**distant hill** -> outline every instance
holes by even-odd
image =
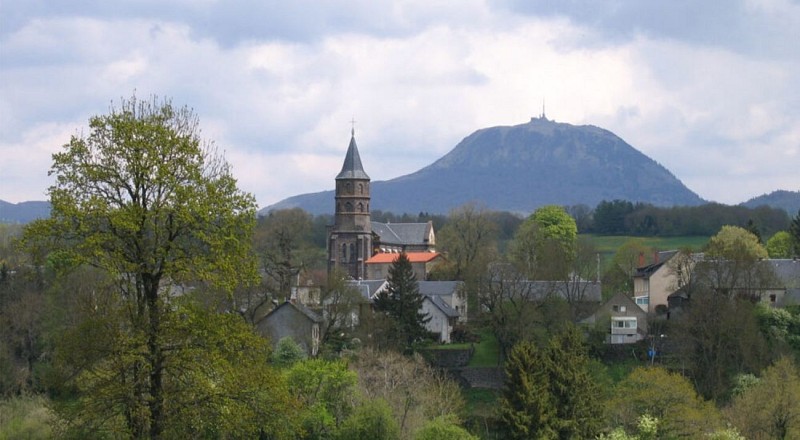
[[[466,137],[450,152],[432,164],[414,173],[386,181],[372,182],[371,209],[403,213],[427,212],[445,214],[451,209],[475,200],[490,209],[526,213],[546,204],[570,205],[583,204],[593,207],[603,200],[621,199],[636,202],[646,202],[659,206],[698,205],[705,201],[689,189],[665,168],[637,150],[609,131],[593,126],[579,126],[551,121],[544,118],[532,118],[529,123],[481,129]],[[333,213],[333,190],[291,197],[261,210],[263,214],[273,209],[300,207],[313,214]],[[363,166],[369,175],[380,175],[380,170],[371,169],[366,162]],[[331,187],[337,171],[331,169]]]
[[[800,208],[800,191],[795,191],[777,190],[770,193],[755,197],[741,204],[742,205],[750,208],[754,208],[759,206],[766,205],[775,208],[780,208],[786,210],[790,216],[796,216]]]
[[[36,219],[49,217],[50,213],[50,206],[49,202],[41,201],[28,201],[15,204],[0,200],[0,223],[27,223]]]

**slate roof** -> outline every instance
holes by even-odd
[[[670,251],[663,251],[657,253],[659,262],[637,268],[635,276],[638,277],[644,277],[646,278],[650,276],[663,266],[668,260],[679,252],[675,250]]]
[[[347,282],[348,286],[352,287],[356,289],[360,292],[362,297],[370,301],[379,291],[383,289],[387,282],[387,281],[382,279],[380,280],[360,280],[356,281],[352,280]]]
[[[462,282],[458,281],[418,281],[418,287],[421,295],[434,296],[450,295],[457,292]]]
[[[406,255],[411,263],[426,263],[431,261],[440,256],[440,254],[435,252],[408,252]],[[401,254],[399,253],[377,253],[365,262],[367,264],[386,264],[395,262]]]
[[[351,138],[342,168],[336,179],[363,179],[368,180],[370,179],[363,169],[360,157],[354,137],[354,133],[353,131]]]
[[[769,259],[771,260],[766,260],[772,268],[781,284],[786,287],[793,288],[800,288],[800,260],[794,259]]]
[[[278,310],[284,307],[289,307],[293,308],[313,322],[320,323],[324,321],[324,319],[316,313],[303,305],[294,303],[289,301],[286,301],[268,313],[264,318],[265,319],[267,318]]]
[[[373,232],[380,236],[380,243],[402,245],[428,245],[428,233],[429,223],[384,223],[372,221],[371,226]]]
[[[449,318],[457,318],[461,315],[457,311],[448,305],[440,296],[436,295],[425,295],[425,299],[430,301],[438,308]]]

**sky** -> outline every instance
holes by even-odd
[[[46,200],[52,156],[74,135],[88,132],[88,118],[105,113],[122,99],[155,95],[192,108],[199,118],[203,139],[213,141],[231,165],[240,188],[255,195],[261,208],[290,196],[333,189],[354,126],[363,165],[374,182],[415,172],[447,153],[462,139],[481,127],[522,124],[545,109],[548,119],[579,125],[588,124],[608,129],[662,165],[703,198],[732,205],[778,189],[800,191],[800,3],[796,0],[667,1],[437,0],[253,0],[0,0],[0,199],[12,202]]]

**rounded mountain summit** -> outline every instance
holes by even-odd
[[[371,209],[401,213],[424,212],[446,214],[452,209],[470,202],[477,202],[492,210],[528,213],[543,205],[574,205],[583,204],[593,207],[603,200],[623,200],[649,203],[659,206],[687,206],[703,204],[704,200],[690,190],[668,170],[631,146],[610,131],[590,125],[578,126],[552,121],[540,116],[524,124],[481,129],[466,137],[447,154],[432,164],[413,173],[386,181],[372,182]],[[313,214],[332,214],[334,206],[333,190],[291,197],[263,209],[262,214],[271,210],[299,207]],[[337,171],[331,170],[331,184]]]

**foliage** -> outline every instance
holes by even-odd
[[[269,343],[255,334],[239,316],[206,311],[187,301],[181,301],[162,311],[162,343],[176,350],[170,350],[163,364],[162,386],[168,398],[163,419],[163,433],[164,437],[183,438],[214,436],[251,436],[263,433],[280,438],[293,438],[297,428],[294,420],[278,421],[275,416],[287,417],[296,410],[295,400],[291,398],[283,381],[266,363],[269,353]],[[85,432],[130,434],[129,421],[132,411],[143,410],[135,401],[137,388],[135,370],[144,366],[140,359],[147,354],[142,347],[143,336],[131,335],[117,325],[126,310],[119,308],[110,312],[101,310],[84,320],[80,325],[65,332],[56,345],[54,382],[59,383],[54,389],[61,397],[55,407],[68,423],[68,434],[80,436]]]
[[[347,365],[342,361],[327,361],[320,359],[311,359],[295,363],[286,373],[287,382],[291,394],[298,397],[304,408],[301,416],[306,438],[329,438],[336,428],[351,412],[354,405],[354,394],[357,382],[357,375],[348,369]]]
[[[733,425],[737,427],[744,436],[750,439],[781,439],[800,438],[800,371],[790,358],[783,358],[764,371],[760,381],[750,387],[734,399],[726,414]]]
[[[279,301],[289,298],[292,284],[301,270],[310,268],[315,265],[315,261],[321,259],[319,254],[310,242],[310,235],[312,224],[312,216],[299,208],[271,211],[265,216],[260,218],[256,226],[254,236],[255,250],[258,252],[263,269],[268,281],[267,286]]]
[[[725,225],[721,228],[719,232],[710,239],[706,252],[710,258],[733,259],[745,259],[749,261],[768,258],[768,254],[756,236],[751,232],[741,227]]]
[[[53,438],[61,422],[53,411],[47,407],[47,399],[41,396],[20,395],[6,400],[0,400],[0,439],[28,439],[32,440]]]
[[[199,139],[197,119],[188,108],[176,108],[167,100],[138,100],[135,96],[111,108],[108,115],[91,117],[88,136],[74,135],[61,153],[54,154],[50,174],[55,176],[55,184],[48,189],[52,210],[50,219],[37,221],[26,228],[26,243],[33,248],[42,243],[49,244],[73,262],[88,264],[106,271],[115,282],[119,306],[113,314],[114,321],[100,321],[109,331],[97,342],[117,339],[121,350],[89,364],[89,370],[122,373],[124,377],[113,396],[120,400],[102,402],[103,395],[81,396],[77,402],[98,404],[106,408],[126,408],[123,425],[131,436],[162,437],[172,414],[182,411],[180,398],[173,399],[170,378],[173,353],[192,352],[190,341],[167,336],[171,330],[168,326],[178,322],[169,303],[172,284],[199,280],[231,290],[240,282],[253,280],[256,274],[249,243],[254,222],[255,204],[252,196],[239,191],[226,163]],[[101,384],[102,380],[95,380],[81,388],[85,390]]]
[[[510,439],[555,438],[557,433],[553,426],[555,417],[555,403],[550,391],[549,374],[544,368],[545,362],[544,355],[531,341],[523,341],[516,344],[510,352],[506,361],[505,368],[506,381],[500,401],[499,412],[500,421],[505,437]]]
[[[359,387],[363,396],[370,400],[381,399],[388,403],[393,417],[401,431],[403,438],[408,438],[428,421],[433,418],[459,414],[463,408],[464,402],[458,385],[443,374],[433,369],[418,355],[407,357],[391,351],[381,352],[362,348],[350,366],[358,373]]]
[[[472,274],[481,273],[485,270],[486,264],[492,260],[496,253],[496,226],[491,220],[489,210],[469,204],[453,210],[449,214],[447,222],[437,234],[437,248],[446,254],[450,267],[446,274],[441,275],[441,279],[466,280]]]
[[[429,421],[419,430],[415,433],[414,440],[479,440],[463,428],[451,417],[439,417]]]
[[[598,397],[599,391],[588,371],[589,361],[580,331],[574,326],[568,326],[562,333],[551,338],[547,351],[546,367],[550,377],[550,390],[555,400],[557,420],[555,426],[560,438],[590,438],[596,436],[599,431],[603,415],[603,409]]]
[[[539,208],[521,224],[516,233],[510,250],[512,259],[523,273],[531,279],[544,280],[560,280],[566,276],[575,258],[577,250],[577,227],[575,221],[563,208],[553,205],[547,205]]]
[[[589,363],[579,330],[571,325],[563,332],[553,337],[544,350],[538,350],[532,343],[524,341],[514,346],[506,364],[506,381],[499,411],[502,425],[508,438],[592,438],[598,434],[602,423],[602,407],[598,397],[599,392],[589,373]]]
[[[776,351],[780,351],[785,346],[793,350],[796,354],[800,354],[800,307],[796,306],[791,306],[784,308],[775,308],[759,304],[756,310],[758,320],[761,331]]]
[[[713,405],[699,397],[689,381],[677,373],[671,373],[660,367],[638,367],[616,386],[612,399],[608,403],[613,423],[631,432],[639,425],[643,414],[658,418],[658,434],[665,438],[698,438],[707,433],[711,432],[720,424],[719,417]]]
[[[715,233],[724,225],[735,225],[743,228],[750,222],[759,229],[764,236],[769,236],[780,230],[787,229],[789,217],[783,209],[764,206],[749,208],[741,205],[729,206],[716,203],[710,203],[698,206],[657,207],[646,203],[633,203],[622,200],[600,202],[593,211],[593,223],[588,231],[584,229],[581,231],[607,235],[657,236],[663,237],[680,236],[709,236]]]
[[[797,216],[793,217],[789,226],[788,230],[792,238],[793,246],[793,256],[800,256],[800,210],[798,210]]]
[[[654,253],[653,248],[646,245],[643,239],[639,238],[634,238],[626,241],[617,249],[608,267],[603,276],[603,288],[613,294],[620,292],[633,292],[633,276],[637,268],[641,266],[642,258],[647,258]]]
[[[478,298],[481,284],[484,280],[490,263],[497,260],[499,253],[497,242],[497,225],[493,220],[496,216],[484,208],[472,204],[468,204],[452,210],[449,214],[447,222],[437,234],[437,249],[446,256],[445,264],[439,264],[435,267],[430,275],[431,279],[448,280],[460,280],[465,282],[465,293],[468,305],[467,309],[471,319],[475,318],[479,311]]]
[[[323,308],[323,315],[325,319],[321,329],[321,341],[324,350],[338,353],[349,344],[353,337],[354,329],[358,323],[358,315],[354,316],[362,307],[367,304],[365,300],[357,289],[347,284],[345,273],[337,269],[329,272],[326,281],[321,287],[320,296],[320,303]]]
[[[276,345],[275,349],[271,354],[270,358],[273,364],[278,367],[289,367],[300,361],[306,359],[307,355],[304,349],[290,336],[287,336],[280,339]]]
[[[406,351],[412,350],[413,344],[423,339],[428,335],[425,325],[431,318],[421,311],[424,298],[419,292],[418,284],[410,262],[406,254],[402,252],[389,269],[388,283],[387,288],[380,292],[374,302],[375,308],[389,316],[395,323],[395,331],[391,338],[396,340],[399,347]]]
[[[544,318],[541,310],[543,302],[531,300],[534,296],[533,284],[521,277],[519,273],[508,265],[495,265],[489,270],[489,275],[481,287],[480,304],[481,309],[485,311],[484,315],[486,324],[496,338],[500,350],[500,359],[505,358],[513,346],[522,340],[534,338],[544,327]]]
[[[392,414],[390,407],[383,399],[374,399],[365,402],[356,407],[352,415],[345,420],[339,428],[334,439],[343,440],[395,440],[400,438],[400,429]]]
[[[721,401],[728,397],[734,379],[738,374],[758,372],[770,362],[770,353],[755,316],[753,304],[748,299],[732,298],[704,289],[697,289],[693,292],[689,307],[671,327],[668,338],[674,345],[676,358],[686,370],[694,382],[698,392],[706,398]]]
[[[607,434],[601,434],[598,438],[598,440],[653,440],[657,438],[658,433],[659,419],[648,414],[642,414],[637,421],[637,435],[630,435],[621,427],[616,428]]]
[[[793,254],[793,242],[792,237],[788,231],[778,231],[771,237],[770,237],[766,243],[766,249],[771,259],[791,258]]]

